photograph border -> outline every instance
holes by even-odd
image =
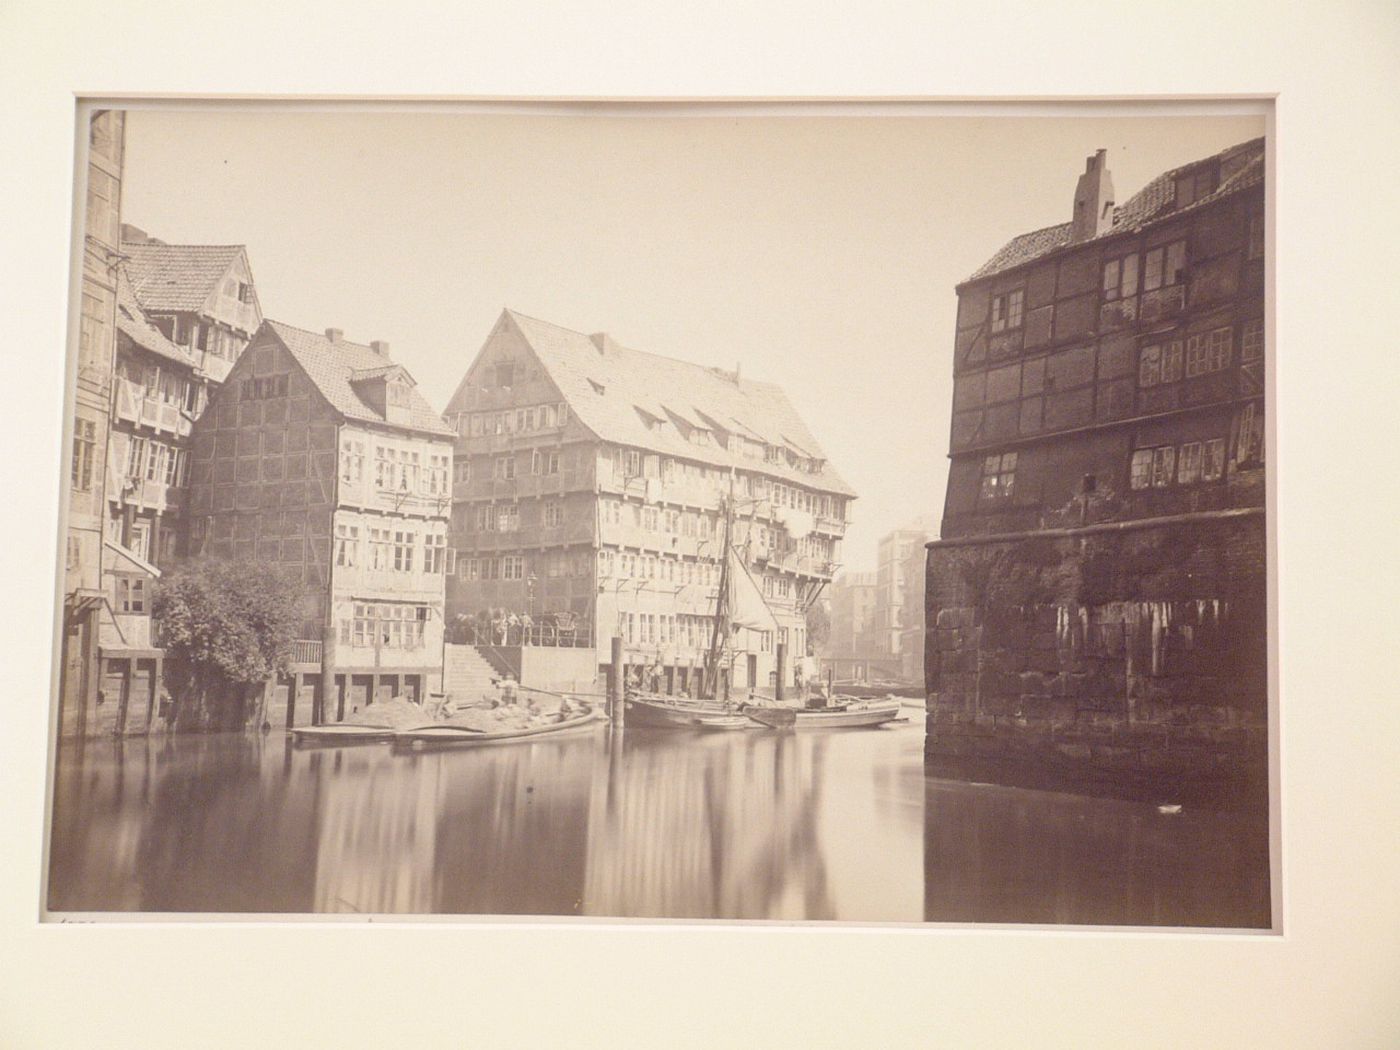
[[[798,39],[786,8],[700,25],[673,13],[641,50],[626,7],[583,24],[560,3],[533,20],[503,11],[425,29],[307,1],[252,11],[238,28],[200,16],[187,25],[167,6],[123,13],[128,32],[114,40],[93,3],[56,13],[31,3],[0,15],[24,43],[1,75],[27,143],[7,174],[6,215],[26,249],[6,259],[17,345],[62,346],[67,318],[74,94],[99,85],[172,93],[242,91],[501,94],[709,92],[713,96],[823,92],[822,97],[1064,93],[1171,92],[1198,85],[1278,95],[1268,186],[1280,228],[1270,260],[1275,346],[1269,477],[1277,657],[1269,671],[1283,709],[1270,728],[1282,833],[1282,937],[1207,937],[971,928],[935,932],[793,927],[750,930],[522,927],[508,931],[286,924],[99,926],[38,923],[35,896],[43,821],[50,634],[59,448],[32,446],[33,501],[8,507],[5,569],[29,618],[15,624],[12,651],[21,655],[14,696],[35,698],[5,740],[0,785],[9,816],[0,949],[16,978],[0,990],[0,1040],[14,1046],[120,1046],[360,1045],[388,1033],[426,1045],[459,1045],[462,1005],[471,1006],[473,1046],[517,1046],[591,1039],[612,1045],[853,1045],[1084,1045],[1231,1046],[1389,1045],[1399,1032],[1396,871],[1398,705],[1386,704],[1388,667],[1393,479],[1358,494],[1345,457],[1387,439],[1396,366],[1379,343],[1398,210],[1388,176],[1397,166],[1396,13],[1380,4],[1307,5],[1287,11],[1252,2],[1141,14],[1133,43],[1095,51],[1093,64],[1066,61],[1084,42],[1085,27],[1039,3],[941,13],[883,8],[862,12],[857,35],[845,18],[805,19]],[[30,384],[10,384],[2,395],[12,444],[58,426],[63,370],[37,361]],[[395,991],[441,1007],[384,1012],[382,997],[358,995],[351,982],[368,965]],[[1329,186],[1363,140],[1368,162],[1348,169],[1338,208],[1309,209],[1309,195]],[[802,994],[836,973],[848,980],[859,998]],[[1353,371],[1323,371],[1317,359],[1343,345],[1359,359]],[[380,63],[364,61],[358,38],[395,45]],[[309,20],[323,28],[313,50],[295,30]],[[1329,295],[1361,305],[1343,317],[1327,312]],[[743,996],[754,981],[767,981],[762,1003]],[[552,991],[551,1010],[540,1009],[539,980]],[[469,64],[448,61],[448,46],[472,58]]]

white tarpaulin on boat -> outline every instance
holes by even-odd
[[[731,589],[731,607],[730,618],[733,625],[756,630],[765,630],[777,632],[777,625],[774,615],[764,599],[756,583],[733,549],[729,550]]]

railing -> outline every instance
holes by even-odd
[[[307,640],[299,639],[294,641],[292,661],[295,664],[308,664],[319,665],[322,660],[322,642],[317,640]]]
[[[455,644],[467,644],[485,647],[511,647],[524,646],[571,648],[590,648],[592,644],[590,625],[584,623],[568,627],[551,624],[537,624],[527,627],[520,625],[497,625],[483,627],[467,624],[449,628],[449,640]]]

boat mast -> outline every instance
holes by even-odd
[[[706,669],[702,692],[712,698],[717,698],[720,674],[724,651],[728,644],[729,626],[730,559],[729,555],[733,522],[733,495],[734,477],[731,470],[729,495],[722,498],[723,520],[723,537],[721,547],[721,570],[711,642],[706,659]]]

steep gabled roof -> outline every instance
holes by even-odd
[[[198,311],[203,308],[233,265],[244,256],[244,245],[174,245],[155,242],[123,242],[121,248],[137,299],[147,310],[166,311]]]
[[[1090,241],[1129,232],[1137,232],[1156,221],[1176,216],[1259,184],[1264,176],[1264,141],[1261,137],[1161,173],[1121,206],[1115,207],[1111,228]],[[1013,237],[963,283],[967,283],[1000,273],[1043,257],[1071,243],[1071,222],[1065,222]],[[1195,168],[1218,161],[1222,165],[1222,179],[1215,190],[1184,208],[1174,208],[1176,179]]]
[[[118,269],[117,287],[116,318],[118,331],[137,346],[170,360],[193,369],[197,367],[197,361],[186,349],[172,342],[158,329],[150,323],[135,296],[124,265]]]
[[[276,321],[265,320],[264,325],[297,361],[328,402],[347,419],[445,436],[455,436],[456,432],[447,426],[418,391],[415,384],[410,384],[411,415],[408,424],[392,423],[386,420],[383,413],[362,398],[356,390],[356,382],[362,380],[361,373],[386,374],[402,367],[384,361],[383,357],[367,346],[339,339],[333,342],[322,333],[315,333]]]
[[[853,497],[857,494],[832,470],[820,446],[778,385],[742,378],[734,373],[627,348],[610,339],[599,339],[506,309],[505,313],[525,339],[579,420],[603,441],[646,449],[673,457],[758,471],[808,487]],[[709,417],[727,429],[741,431],[776,446],[792,445],[823,462],[821,471],[814,473],[752,459],[715,445],[694,445],[669,422],[668,408],[685,422]],[[638,413],[639,408],[669,425],[649,428]]]

